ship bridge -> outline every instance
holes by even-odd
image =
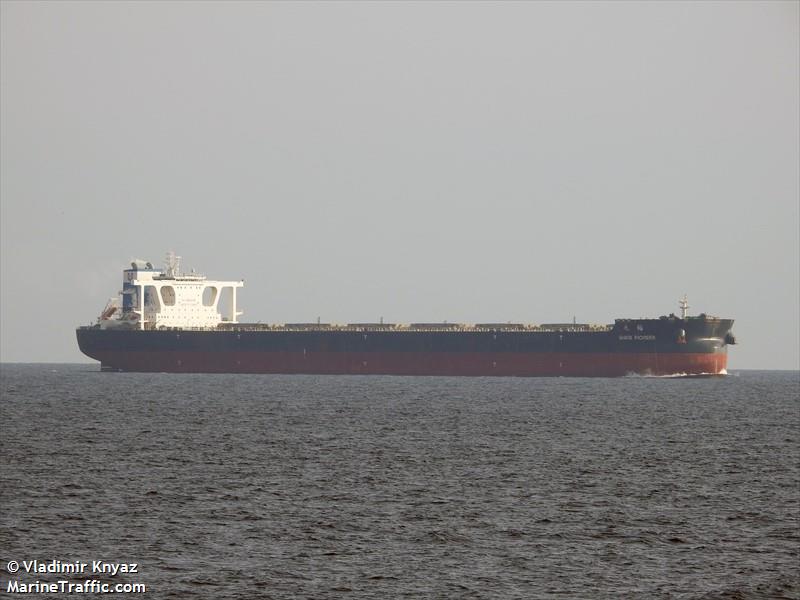
[[[195,273],[181,274],[180,269],[180,257],[169,251],[163,269],[154,268],[152,263],[140,260],[131,261],[131,268],[123,270],[123,283],[121,307],[108,305],[101,316],[100,326],[106,328],[124,325],[144,330],[167,328],[194,329],[214,328],[223,323],[236,323],[242,312],[237,310],[237,290],[245,285],[243,281],[227,281],[209,280],[203,275]],[[110,318],[116,313],[116,318]]]

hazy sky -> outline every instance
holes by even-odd
[[[94,320],[109,297],[121,289],[121,271],[134,256],[160,263],[169,248],[210,278],[246,280],[240,301],[248,321],[435,321],[610,322],[615,318],[678,313],[677,299],[687,292],[694,312],[734,318],[740,345],[731,349],[729,368],[799,368],[800,273],[800,55],[798,2],[418,3],[7,2],[2,3],[0,361],[81,361],[73,328]]]

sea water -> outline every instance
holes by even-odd
[[[799,372],[734,371],[726,377],[583,379],[141,374],[101,373],[96,365],[4,365],[0,391],[0,596],[12,585],[63,582],[79,585],[145,585],[144,598],[746,598],[800,598],[800,404]],[[34,560],[52,571],[30,570]],[[58,565],[86,565],[65,573]]]

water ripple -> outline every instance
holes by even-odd
[[[2,566],[9,560],[104,560],[141,563],[139,576],[101,577],[105,581],[142,581],[156,598],[607,598],[703,599],[799,598],[800,492],[798,433],[800,382],[797,373],[743,372],[728,378],[626,378],[617,380],[104,374],[85,366],[3,365],[0,491]]]

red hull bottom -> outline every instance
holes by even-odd
[[[361,353],[339,352],[334,353],[244,352],[100,352],[94,357],[101,361],[103,370],[150,372],[261,373],[284,374],[359,374],[465,376],[535,376],[614,377],[636,374],[645,375],[701,374],[710,375],[724,374],[727,364],[727,353],[505,353],[494,355],[482,353]]]

